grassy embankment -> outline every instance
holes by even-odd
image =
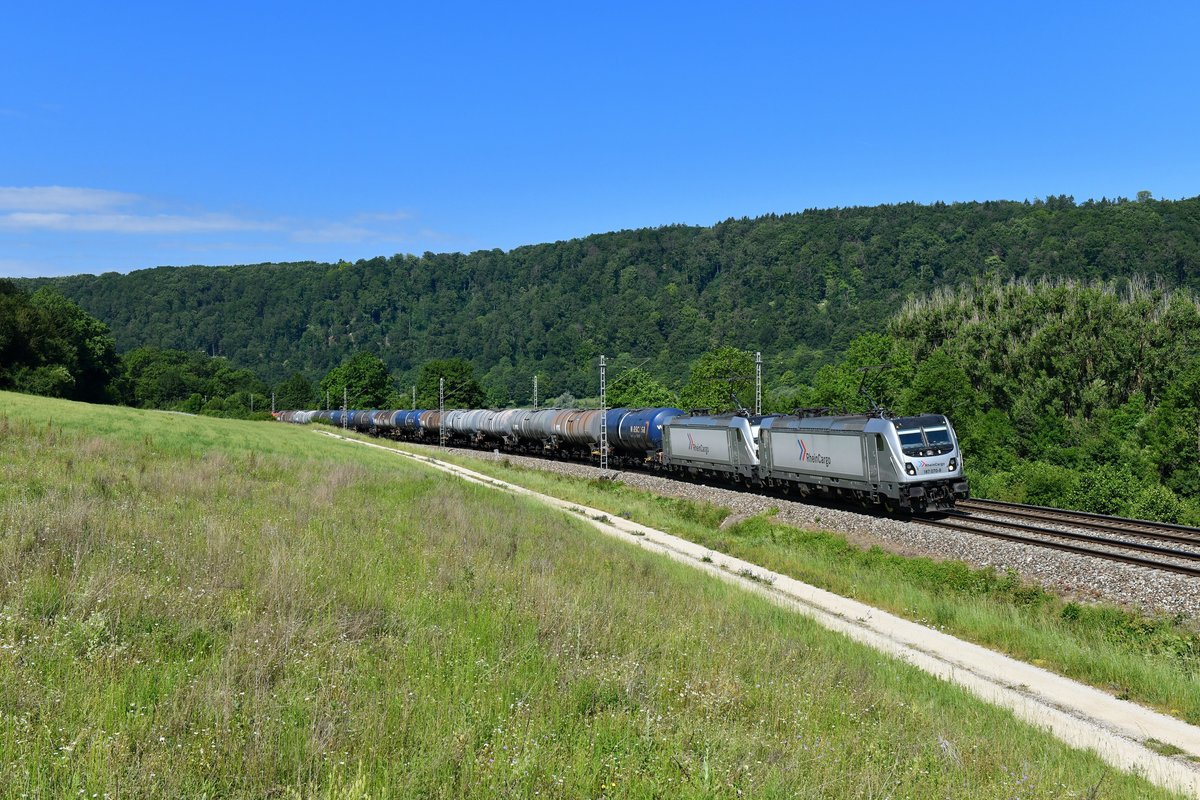
[[[1108,604],[1071,602],[1020,581],[1015,574],[970,568],[962,563],[896,556],[877,548],[863,551],[836,534],[803,530],[759,516],[720,529],[728,510],[711,505],[657,495],[609,481],[586,481],[491,460],[440,454],[447,459],[537,491],[588,505],[658,528],[847,597],[851,597],[995,649],[1156,708],[1194,724],[1200,724],[1200,636],[1196,620],[1140,615]]]
[[[461,796],[692,797],[801,795],[831,797],[1159,797],[1165,795],[906,665],[885,658],[758,599],[632,547],[606,540],[581,523],[532,503],[452,479],[389,455],[314,436],[307,428],[140,412],[0,393],[0,796],[255,797]]]

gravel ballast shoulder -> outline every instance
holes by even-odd
[[[775,520],[802,528],[835,532],[862,548],[875,546],[900,555],[962,561],[972,566],[1014,571],[1025,580],[1079,601],[1104,600],[1143,612],[1184,616],[1200,623],[1200,582],[1188,576],[1047,549],[1031,547],[898,519],[887,518],[718,487],[675,480],[652,474],[634,471],[606,472],[588,465],[468,449],[450,449],[451,454],[498,461],[584,479],[611,478],[629,486],[662,495],[710,503],[727,509],[739,519],[778,509]]]

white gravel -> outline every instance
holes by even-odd
[[[637,471],[607,472],[586,465],[483,451],[452,449],[448,452],[481,459],[506,460],[518,465],[586,479],[610,477],[629,486],[664,495],[711,503],[726,508],[739,519],[779,508],[775,519],[798,527],[836,532],[862,548],[875,546],[900,555],[960,560],[976,567],[992,567],[999,571],[1013,570],[1024,579],[1077,601],[1106,600],[1134,610],[1156,614],[1181,615],[1200,625],[1200,580],[1177,574],[1042,548],[1036,548],[911,522],[704,485],[684,482]]]

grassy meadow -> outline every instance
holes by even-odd
[[[766,602],[639,549],[606,539],[582,523],[528,501],[454,479],[389,454],[330,440],[301,427],[99,407],[0,392],[0,797],[318,797],[563,797],[1153,798],[1170,796],[899,662],[885,658]],[[663,506],[654,513],[679,525],[707,525],[703,509]]]
[[[712,505],[663,496],[610,481],[584,481],[517,465],[453,454],[438,456],[546,494],[567,499],[646,524],[847,597],[851,597],[1074,678],[1196,724],[1200,724],[1200,620],[1140,614],[1108,604],[1071,602],[1020,580],[1015,574],[972,568],[961,562],[897,556],[876,548],[865,550],[832,533],[805,530],[773,521],[768,513],[721,528],[729,510]]]

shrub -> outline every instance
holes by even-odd
[[[1184,503],[1175,493],[1168,488],[1159,484],[1152,484],[1141,489],[1129,509],[1132,516],[1139,518],[1174,523],[1179,522],[1184,510]]]
[[[1117,514],[1125,512],[1132,504],[1142,487],[1139,481],[1126,466],[1101,465],[1079,473],[1078,481],[1068,495],[1068,503],[1069,507],[1079,510],[1103,514]]]
[[[1060,506],[1068,505],[1077,488],[1080,479],[1078,474],[1069,469],[1039,461],[1024,464],[1013,470],[1013,476],[1024,488],[1024,502],[1037,505]]]
[[[1025,486],[1009,471],[978,473],[972,470],[968,474],[972,496],[1012,502],[1025,502]]]

